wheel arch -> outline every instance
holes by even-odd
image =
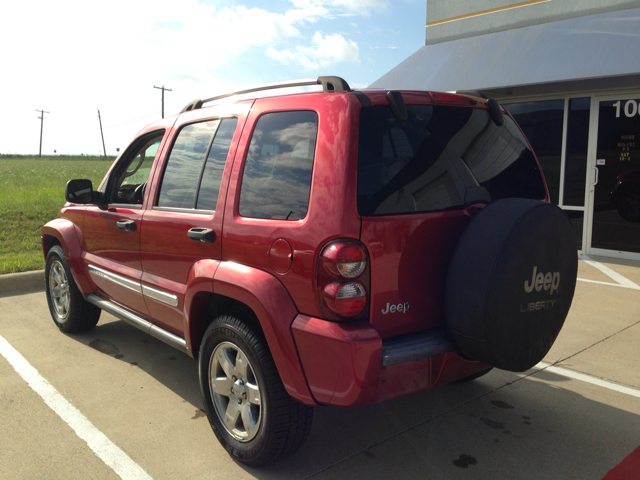
[[[189,314],[189,321],[187,327],[189,341],[187,342],[194,357],[198,358],[203,337],[208,327],[214,319],[222,315],[229,314],[237,317],[252,327],[255,332],[264,338],[264,332],[258,318],[253,310],[246,304],[236,299],[227,296],[214,293],[210,291],[199,291],[192,296]]]
[[[191,279],[190,285],[200,284],[197,291],[188,291],[184,309],[188,316],[185,327],[185,339],[194,356],[198,356],[203,336],[209,324],[218,316],[224,314],[236,315],[255,329],[256,333],[264,338],[275,363],[282,381],[289,395],[307,405],[317,405],[310,393],[299,359],[291,330],[291,326],[298,312],[286,289],[278,279],[264,271],[231,262],[221,262],[214,267],[206,269],[210,275],[207,281],[197,282],[195,278]]]
[[[77,286],[82,293],[90,293],[93,289],[92,284],[83,269],[82,260],[82,246],[80,240],[80,233],[78,228],[74,223],[67,219],[61,218],[57,218],[44,225],[41,230],[41,241],[45,260],[50,250],[54,245],[58,245],[63,249],[69,268]]]
[[[61,244],[60,240],[55,236],[48,234],[41,235],[41,240],[44,257],[45,261],[49,252],[53,246],[58,245],[64,249]]]

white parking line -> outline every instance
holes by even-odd
[[[60,416],[104,463],[124,480],[152,479],[149,475],[123,451],[112,442],[100,431],[76,408],[68,401],[45,379],[40,375],[36,369],[29,364],[27,360],[0,335],[0,354],[12,365],[15,370],[52,410]]]
[[[623,386],[581,373],[559,367],[553,366],[545,362],[541,362],[536,365],[536,368],[566,377],[571,378],[595,385],[609,389],[618,392],[640,398],[640,390]]]
[[[579,278],[577,279],[580,281],[599,284],[631,289],[640,290],[640,286],[606,266],[600,263],[595,261],[586,255],[579,255],[579,259],[599,270],[609,277],[617,283],[611,283]]]

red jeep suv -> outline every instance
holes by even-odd
[[[59,217],[42,227],[47,299],[54,322],[63,332],[80,332],[96,326],[102,309],[197,359],[204,407],[216,436],[234,458],[251,466],[265,465],[296,451],[308,435],[315,405],[354,407],[398,397],[449,382],[474,378],[494,367],[516,371],[528,370],[545,356],[560,331],[571,304],[576,281],[577,253],[570,223],[561,210],[549,203],[543,175],[532,149],[513,119],[493,100],[423,91],[352,90],[341,77],[320,77],[316,80],[284,83],[191,102],[177,116],[160,120],[142,130],[115,162],[96,191],[87,179],[69,180]],[[302,86],[305,91],[277,93],[278,88]]]

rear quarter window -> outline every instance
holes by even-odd
[[[422,105],[407,106],[408,120],[402,123],[397,120],[388,106],[362,108],[360,115],[358,178],[358,210],[361,215],[387,215],[445,210],[462,207],[477,201],[489,201],[510,197],[542,199],[546,194],[541,174],[534,156],[514,122],[506,116],[504,126],[496,126],[486,110],[462,107]]]
[[[316,113],[311,111],[295,111],[264,114],[258,121],[253,133],[243,173],[239,206],[239,214],[244,217],[290,220],[299,220],[306,216],[308,206],[318,126],[318,118]]]

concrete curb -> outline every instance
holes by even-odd
[[[35,291],[44,290],[44,270],[34,271],[0,275],[0,296],[8,296],[22,293],[26,293]]]

